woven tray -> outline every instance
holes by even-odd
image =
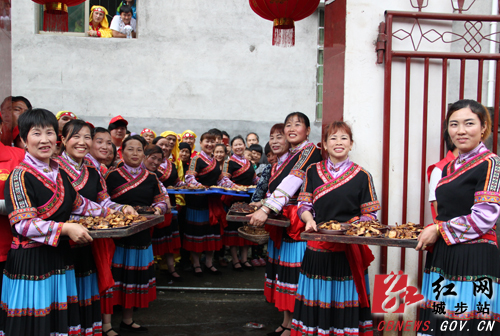
[[[238,228],[238,235],[243,238],[258,244],[263,244],[267,242],[268,242],[269,236],[269,234],[259,235],[253,235],[249,234],[244,231],[243,232],[243,227],[239,227],[241,228]]]

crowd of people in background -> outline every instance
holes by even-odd
[[[366,245],[333,243],[328,241],[302,240],[301,233],[318,231],[319,224],[333,220],[344,223],[376,220],[380,208],[371,173],[348,158],[354,142],[353,132],[347,123],[335,120],[325,127],[319,147],[309,140],[310,122],[305,113],[293,112],[270,129],[268,142],[262,149],[256,132],[234,136],[215,128],[198,135],[190,129],[180,133],[168,130],[158,134],[151,128],[145,128],[139,134],[128,132],[129,122],[120,115],[113,117],[105,128],[80,120],[73,111],[52,112],[32,106],[25,97],[8,97],[1,103],[0,132],[0,248],[1,290],[0,335],[118,335],[111,323],[115,306],[122,306],[121,332],[147,333],[148,329],[133,320],[134,308],[147,308],[156,297],[155,257],[160,269],[168,274],[172,282],[182,282],[179,266],[197,276],[222,276],[219,267],[230,267],[236,272],[252,271],[256,267],[265,266],[264,295],[283,315],[283,322],[267,336],[312,335],[372,335],[374,327],[370,307],[368,268],[375,257]],[[500,266],[495,227],[500,211],[499,175],[500,160],[482,144],[491,133],[491,118],[485,107],[473,100],[462,100],[450,105],[444,125],[444,139],[450,150],[448,157],[429,168],[434,221],[419,234],[416,250],[428,250],[422,289],[425,301],[420,307],[420,335],[433,335],[443,319],[454,321],[466,315],[471,328],[478,329],[483,320],[498,320],[496,298],[487,293],[469,293],[471,282],[489,280],[492,292],[498,290]],[[127,215],[137,215],[136,206],[148,207],[164,221],[151,229],[116,240],[108,238],[92,239],[87,228],[72,220],[83,216],[104,217],[120,212]],[[265,247],[238,236],[238,230],[244,223],[226,220],[226,210],[241,200],[255,206],[256,211],[249,216],[249,225],[264,226],[270,237]],[[435,283],[447,278],[466,304],[465,315],[453,314],[456,299],[442,301],[448,306],[442,319],[435,310]],[[168,189],[183,187],[215,186],[240,190],[255,185],[255,191],[250,200],[226,195],[204,194],[169,195]],[[265,224],[270,215],[282,214],[291,224],[285,228]],[[490,335],[498,334],[499,326],[495,326]]]

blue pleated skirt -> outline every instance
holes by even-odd
[[[24,249],[20,248],[10,250],[4,271],[1,300],[0,334],[21,336],[26,335],[78,335],[82,334],[77,286],[72,256],[68,241],[61,241],[57,247],[45,246]],[[96,329],[96,333],[101,333],[99,325]]]
[[[344,252],[332,252],[328,250],[320,250],[308,247],[305,252],[301,267],[292,323],[292,335],[319,335],[323,336],[352,335],[373,335],[373,323],[369,307],[360,308],[358,294],[347,258]],[[369,298],[369,279],[367,273],[365,276],[366,290]]]
[[[435,245],[432,253],[427,254],[422,287],[423,300],[420,306],[419,318],[423,323],[417,335],[500,335],[500,302],[499,298],[500,290],[500,256],[499,249],[494,245],[485,243],[447,245],[443,239],[439,239]],[[447,326],[458,321],[465,325],[463,331],[450,331]],[[489,291],[482,292],[477,290],[481,285],[488,284],[485,288],[489,286],[491,280],[491,299],[487,295]],[[485,328],[488,323],[492,323],[493,329],[489,330]],[[445,295],[449,288],[457,295],[450,294]],[[444,310],[436,309],[438,303]],[[477,287],[474,294],[474,283]]]
[[[188,203],[186,214],[186,222],[184,230],[184,235],[183,248],[188,251],[200,253],[206,251],[216,251],[222,249],[222,241],[221,237],[220,224],[210,225],[209,214],[208,208],[204,209],[193,209]]]
[[[289,311],[293,313],[295,297],[297,290],[301,263],[307,243],[304,241],[296,241],[286,236],[282,240],[281,246],[278,250],[270,239],[268,243],[268,262],[266,265],[266,279],[264,293],[267,301],[274,303],[277,308],[281,311]]]

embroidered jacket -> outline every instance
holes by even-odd
[[[315,216],[315,220],[318,224],[325,221],[334,220],[351,223],[360,220],[373,220],[377,218],[377,211],[380,210],[380,204],[377,198],[371,175],[360,166],[347,159],[337,164],[333,164],[329,158],[318,163],[312,164],[308,169],[306,173],[307,177],[299,196],[299,202],[298,213],[300,217],[304,211],[310,211]]]
[[[442,236],[448,245],[463,243],[487,243],[496,244],[496,221],[500,213],[500,195],[499,191],[500,161],[499,157],[491,152],[481,143],[473,150],[465,154],[461,154],[443,168],[443,175],[436,188],[436,197],[438,205],[438,213],[435,222],[439,227]]]
[[[224,164],[222,174],[230,179],[235,183],[241,185],[253,185],[257,184],[259,179],[256,174],[252,164],[244,157],[233,154]]]
[[[296,204],[299,192],[305,177],[305,171],[311,164],[321,161],[321,154],[319,149],[312,143],[307,140],[295,148],[290,150],[289,155],[281,166],[276,165],[273,169],[269,183],[269,190],[264,205],[278,214],[286,204]]]
[[[23,162],[13,170],[5,188],[5,193],[11,196],[6,199],[6,205],[9,212],[9,219],[14,234],[12,248],[27,248],[39,246],[43,244],[54,246],[58,245],[63,223],[69,219],[71,214],[86,216],[105,216],[107,213],[106,209],[78,194],[71,184],[69,176],[63,170],[59,170],[59,164],[52,159],[48,165],[27,153]]]

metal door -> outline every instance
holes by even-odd
[[[384,88],[384,121],[382,187],[381,200],[382,206],[381,219],[382,223],[389,223],[389,217],[394,218],[400,223],[411,221],[425,224],[430,214],[426,189],[426,167],[436,162],[445,155],[442,139],[442,124],[449,103],[465,98],[474,99],[486,105],[485,97],[487,89],[484,78],[490,62],[495,62],[494,77],[495,83],[490,90],[493,98],[490,104],[494,111],[492,149],[497,153],[500,92],[500,56],[497,45],[492,52],[485,52],[484,44],[497,43],[498,31],[489,31],[485,34],[484,26],[492,23],[496,24],[500,19],[499,15],[481,15],[463,14],[474,2],[464,9],[464,1],[451,1],[451,6],[455,5],[456,14],[434,13],[422,12],[424,0],[417,0],[418,12],[407,12],[387,11],[379,29],[378,50],[378,63],[385,63]],[[387,247],[382,247],[380,255],[381,265],[380,270],[382,274],[387,273],[388,254]],[[423,269],[423,255],[421,251],[418,256],[418,285],[421,286]],[[404,272],[407,265],[405,248],[400,250],[399,266]],[[395,173],[392,162],[396,161],[402,166],[401,173]],[[450,87],[451,77],[456,77],[456,95]],[[463,50],[442,51],[453,43]],[[395,43],[401,45],[401,41],[411,48],[395,48]],[[404,92],[403,97],[394,97],[395,91]],[[392,71],[396,65],[399,70],[398,76]],[[414,77],[421,78],[416,88]],[[441,129],[441,136],[432,137],[432,133],[439,133]],[[439,151],[439,158],[435,158]]]

